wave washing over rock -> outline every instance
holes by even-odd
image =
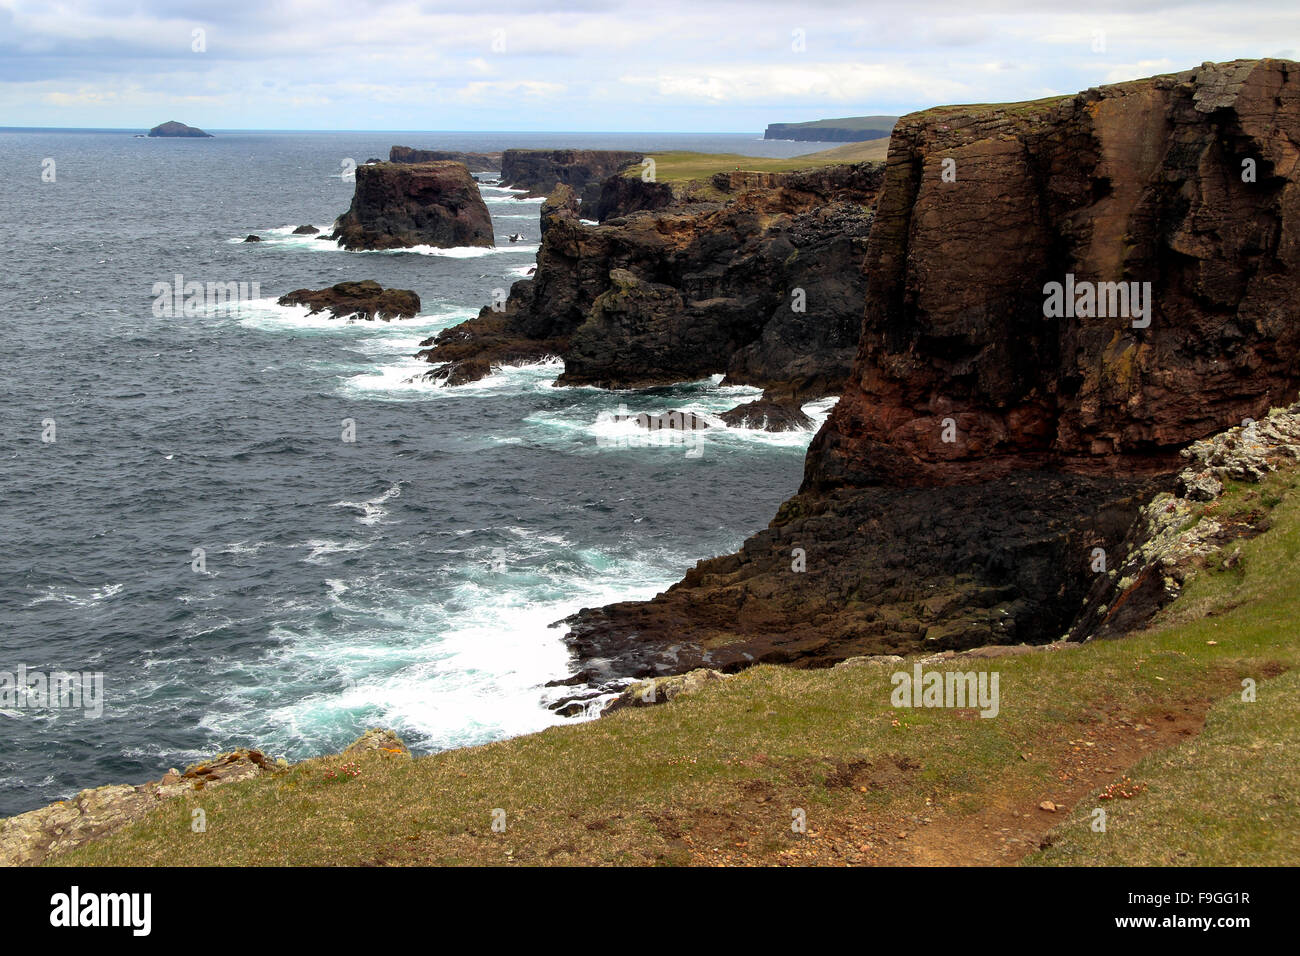
[[[1094,579],[1087,560],[1094,547],[1118,551],[1144,502],[1174,484],[1182,447],[1296,397],[1300,324],[1300,66],[1287,60],[1229,62],[1034,103],[940,108],[904,117],[893,132],[884,185],[868,245],[866,306],[857,357],[843,396],[809,451],[802,490],[739,553],[704,561],[658,598],[580,612],[568,637],[587,679],[679,672],[701,666],[734,669],[759,660],[821,666],[855,655],[1051,640],[1069,629]],[[1088,315],[1082,299],[1059,317],[1046,317],[1049,284],[1147,283],[1149,314]]]

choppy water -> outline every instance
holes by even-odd
[[[0,131],[3,357],[0,404],[0,670],[102,672],[104,712],[0,706],[0,816],[19,812],[104,782],[140,781],[223,748],[252,744],[292,760],[339,748],[370,726],[392,726],[420,751],[484,742],[559,722],[544,704],[561,694],[542,685],[570,672],[558,620],[580,607],[654,595],[700,558],[732,550],[797,487],[809,436],[710,429],[697,457],[670,440],[631,444],[632,427],[596,423],[600,412],[678,408],[716,414],[754,392],[706,381],[648,393],[553,387],[557,364],[510,369],[474,386],[448,390],[410,379],[428,367],[410,358],[420,339],[469,316],[534,263],[538,205],[485,189],[498,237],[522,231],[524,241],[496,249],[346,254],[327,242],[288,235],[300,223],[326,227],[350,202],[352,185],[338,176],[344,160],[386,155],[389,145],[485,150],[514,146],[677,148],[789,155],[817,147],[732,136],[473,134],[228,133],[202,141],[136,139],[124,133]],[[415,320],[349,324],[273,304],[288,290],[366,278],[420,293],[424,311]],[[157,318],[153,286],[178,274],[195,281],[259,283],[262,298],[233,309]],[[355,421],[356,442],[341,441],[343,419]],[[42,182],[45,159],[54,159],[55,182]]]

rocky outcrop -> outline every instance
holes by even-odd
[[[480,377],[496,366],[560,355],[566,364],[561,383],[623,388],[654,386],[725,373],[728,382],[764,387],[772,404],[788,406],[771,420],[797,418],[799,403],[837,392],[848,372],[857,339],[865,281],[860,269],[882,173],[880,165],[862,164],[779,174],[719,174],[707,182],[707,201],[694,194],[664,209],[639,211],[592,226],[579,220],[573,189],[562,186],[543,207],[542,240],[535,277],[515,283],[505,303],[427,341],[422,356],[438,367],[430,374],[454,384]]]
[[[368,730],[341,753],[341,756],[356,756],[375,752],[405,757],[411,756],[408,748],[398,734],[392,730],[379,728],[373,728]]]
[[[415,149],[405,146],[393,146],[390,150],[389,163],[418,164],[433,162],[452,161],[464,164],[470,172],[494,172],[500,170],[502,155],[499,151],[489,153]]]
[[[1227,482],[1256,484],[1278,468],[1295,468],[1300,459],[1300,403],[1285,409],[1275,409],[1259,422],[1252,421],[1193,444],[1181,452],[1187,465],[1179,474],[1174,491],[1160,494],[1143,507],[1116,555],[1120,563],[1107,567],[1105,552],[1093,555],[1094,583],[1069,635],[1075,641],[1121,636],[1149,623],[1158,611],[1178,597],[1186,583],[1218,555],[1223,555],[1221,566],[1230,567],[1241,557],[1236,542],[1254,536],[1268,526],[1265,512],[1257,507],[1233,513],[1220,507]]]
[[[884,187],[868,246],[866,303],[856,361],[840,401],[810,447],[802,489],[739,553],[703,562],[656,600],[585,611],[571,619],[570,643],[590,679],[675,672],[700,666],[733,669],[761,659],[822,666],[848,656],[1051,640],[1068,630],[1095,578],[1089,566],[1094,548],[1118,552],[1142,505],[1174,485],[1182,447],[1295,397],[1300,379],[1300,64],[1265,59],[1221,64],[1034,103],[937,109],[903,118],[893,132]],[[1117,286],[1100,287],[1108,307],[1088,309],[1089,283],[1138,283],[1125,311]],[[1052,304],[1066,287],[1078,294],[1069,310]]]
[[[169,121],[151,129],[147,135],[149,137],[176,138],[213,138],[212,134],[176,121]]]
[[[272,763],[261,750],[239,748],[188,767],[184,772],[172,768],[158,780],[139,785],[118,784],[84,790],[70,799],[12,817],[0,819],[0,866],[38,865],[51,856],[102,838],[138,821],[170,799],[214,787],[288,772],[291,765],[282,758]],[[410,758],[409,749],[395,732],[385,729],[370,729],[337,756],[359,758],[377,753],[381,758]]]
[[[602,715],[624,709],[651,706],[669,702],[680,696],[694,693],[707,685],[725,680],[727,676],[719,671],[699,668],[680,675],[655,678],[629,685],[604,705],[601,711]]]
[[[599,191],[600,183],[629,165],[643,161],[643,154],[629,151],[560,149],[556,150],[534,149],[508,149],[503,152],[500,165],[502,186],[527,190],[527,195],[536,197],[549,195],[557,185],[568,185],[586,202],[593,201]]]
[[[183,773],[173,769],[158,780],[140,785],[110,785],[82,791],[70,799],[0,821],[0,866],[35,865],[53,855],[98,839],[142,818],[164,802],[185,793],[275,773],[281,770],[257,750],[238,749],[190,767]]]
[[[464,164],[456,162],[430,162],[415,164],[387,163],[362,165],[355,170],[355,191],[350,209],[340,218],[332,235],[344,248],[377,250],[426,245],[442,248],[466,246],[493,246],[494,240],[491,219],[476,183]]]
[[[312,315],[327,311],[335,318],[381,319],[386,321],[395,318],[411,318],[419,313],[421,305],[419,296],[411,290],[385,289],[372,279],[363,281],[339,283],[331,287],[318,290],[300,289],[279,297],[278,304],[282,306],[308,306]]]

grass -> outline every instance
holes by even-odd
[[[963,710],[891,708],[890,666],[804,671],[761,665],[670,703],[483,746],[411,759],[379,753],[358,759],[360,777],[333,781],[324,776],[338,756],[305,761],[282,775],[214,788],[169,802],[136,825],[49,861],[64,865],[259,864],[581,864],[1001,862],[1056,863],[1296,863],[1298,766],[1293,756],[1298,726],[1295,621],[1300,615],[1300,501],[1292,472],[1233,492],[1224,508],[1257,509],[1274,500],[1270,531],[1240,544],[1243,558],[1230,571],[1199,574],[1186,592],[1200,616],[1183,621],[1181,600],[1159,626],[1139,634],[1069,650],[952,662],[945,669],[998,671],[1002,712],[991,720]],[[1130,800],[1111,800],[1107,834],[1093,834],[1088,826],[1099,791],[1124,773],[1147,787]],[[1258,703],[1239,701],[1244,677],[1258,682]],[[191,833],[191,809],[206,810],[207,832]],[[1065,816],[1037,810],[1046,799],[1068,810]],[[801,809],[808,832],[796,834],[790,824]],[[505,831],[491,827],[496,809],[505,810]],[[1209,726],[1199,737],[1192,734],[1208,708]],[[1049,848],[1036,849],[1054,823]]]
[[[751,172],[786,172],[829,165],[870,161],[883,161],[887,153],[889,139],[885,138],[861,143],[852,143],[826,150],[788,158],[746,156],[738,154],[715,154],[684,151],[673,151],[649,154],[655,161],[656,180],[660,182],[684,182],[708,178],[718,172],[746,171]],[[642,165],[638,163],[629,167],[623,175],[638,176],[642,175]]]

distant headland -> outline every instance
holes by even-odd
[[[894,116],[865,116],[821,120],[799,123],[772,123],[767,127],[764,138],[770,140],[787,140],[811,142],[857,142],[887,138],[898,118]]]

